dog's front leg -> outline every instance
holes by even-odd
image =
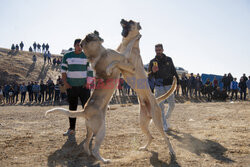
[[[118,68],[120,70],[127,71],[125,72],[135,73],[135,69],[133,65],[132,64],[128,62],[129,63],[125,63],[117,61],[112,61],[114,62],[110,63],[106,69],[106,72],[109,77],[112,73],[113,69]]]

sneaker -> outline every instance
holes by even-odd
[[[75,131],[71,129],[68,129],[68,131],[64,133],[63,132],[63,136],[66,136],[75,135]]]
[[[165,126],[164,124],[163,129],[166,133],[168,130],[168,126],[166,125]]]
[[[169,131],[170,126],[166,121],[166,123],[163,127],[163,129],[165,132]]]

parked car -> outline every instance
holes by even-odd
[[[176,71],[178,75],[182,75],[183,73],[188,74],[188,71],[181,67],[176,67]]]

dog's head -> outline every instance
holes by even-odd
[[[99,49],[104,40],[99,36],[99,32],[98,31],[94,31],[94,32],[87,35],[86,36],[81,42],[80,44],[84,51],[87,56],[87,53],[89,53]]]
[[[127,21],[123,19],[122,19],[120,23],[123,29],[121,34],[123,34],[121,35],[125,38],[129,36],[135,37],[135,36],[139,34],[139,30],[141,29],[140,23],[138,22],[132,21],[134,20]]]

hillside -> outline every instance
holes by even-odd
[[[60,68],[51,64],[44,64],[44,61],[43,56],[41,53],[37,53],[25,51],[19,51],[11,52],[11,50],[10,49],[0,48],[0,85],[2,85],[6,83],[12,83],[15,81],[18,83],[26,82],[31,81],[38,81],[43,80],[47,81],[50,76],[54,82],[60,74]],[[33,64],[32,57],[35,53],[37,57],[37,62]],[[57,56],[61,56],[62,55],[58,55],[52,54],[52,59]]]

